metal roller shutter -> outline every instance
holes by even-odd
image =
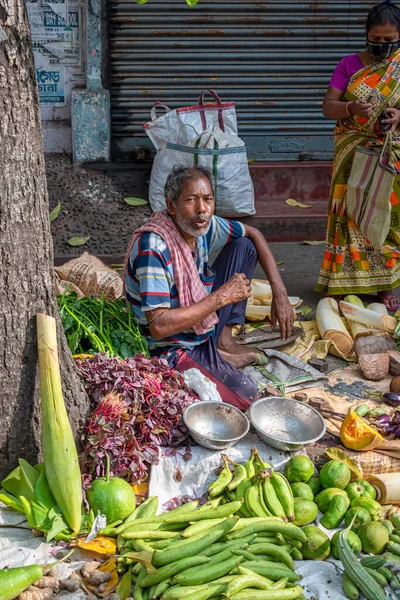
[[[150,119],[150,110],[155,101],[161,101],[172,108],[195,104],[201,89],[212,88],[226,101],[235,100],[239,125],[239,133],[247,144],[249,157],[266,161],[329,159],[332,154],[332,124],[321,113],[322,100],[334,67],[345,54],[360,51],[364,46],[364,23],[367,12],[374,2],[342,1],[338,0],[310,1],[271,0],[259,3],[236,0],[200,0],[196,7],[191,8],[182,0],[150,0],[146,5],[139,5],[133,0],[109,0],[110,68],[112,103],[112,144],[114,157],[131,154],[134,149],[144,145],[151,145],[142,129],[142,124]]]

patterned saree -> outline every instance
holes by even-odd
[[[389,233],[381,249],[374,249],[361,233],[357,226],[346,215],[346,202],[347,186],[356,147],[361,146],[377,150],[382,146],[383,138],[378,136],[375,129],[376,121],[383,109],[391,107],[400,108],[400,50],[397,50],[389,59],[366,67],[354,74],[343,97],[344,102],[363,98],[374,105],[374,112],[368,120],[357,116],[349,117],[338,122],[334,132],[334,156],[327,229],[324,257],[316,290],[333,295],[366,293],[390,290],[400,285],[400,175],[395,178],[390,200],[391,208],[391,224]],[[393,137],[392,161],[400,171],[400,131],[395,131]]]

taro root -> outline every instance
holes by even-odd
[[[389,372],[389,356],[384,353],[376,353],[372,354],[362,354],[358,356],[358,360],[359,366],[365,379],[375,381],[381,380],[387,376]],[[359,338],[360,340],[367,338]]]
[[[365,354],[377,354],[384,353],[390,350],[396,350],[396,344],[392,337],[374,336],[367,336],[365,337],[359,337],[355,342],[355,351],[358,357]]]

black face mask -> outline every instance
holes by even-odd
[[[384,60],[390,57],[394,52],[400,48],[400,40],[393,42],[385,42],[383,43],[371,42],[367,40],[367,47],[370,53],[375,61]]]

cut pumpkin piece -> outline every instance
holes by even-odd
[[[346,448],[354,450],[361,450],[368,446],[374,442],[382,441],[384,439],[379,432],[370,426],[354,411],[350,410],[349,414],[345,418],[342,423],[340,433],[340,437],[341,441]]]

